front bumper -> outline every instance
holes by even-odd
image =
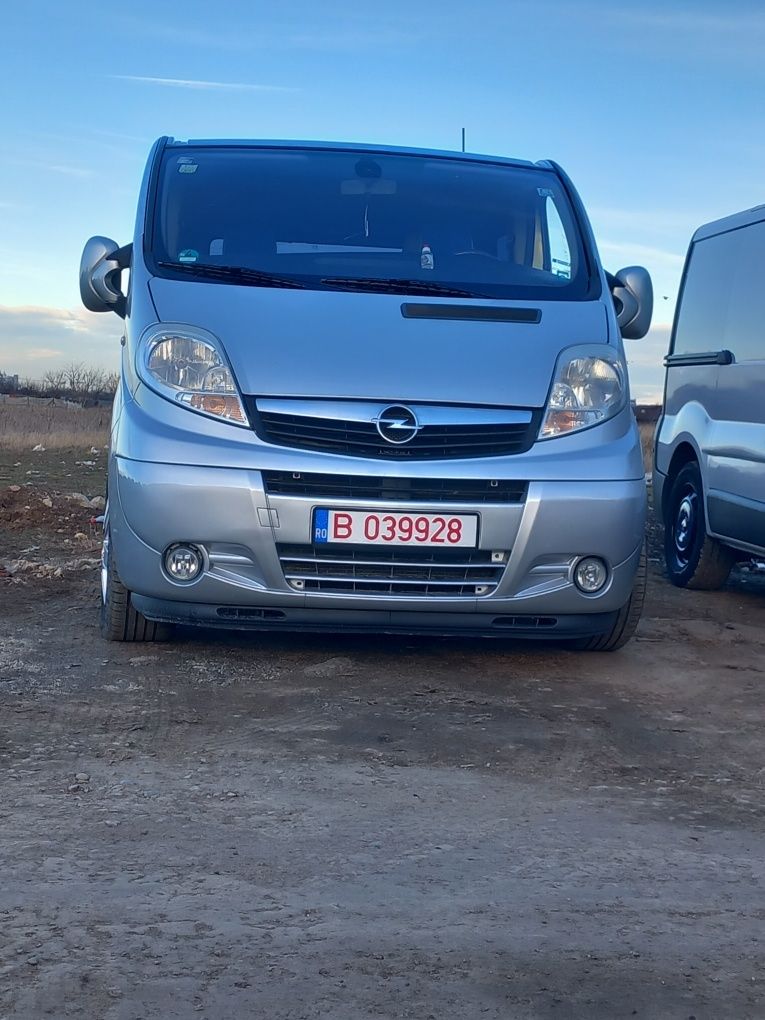
[[[526,501],[518,504],[420,503],[365,501],[363,507],[370,510],[476,513],[480,515],[479,550],[502,550],[507,563],[496,586],[489,595],[465,596],[295,591],[285,579],[278,549],[285,544],[310,546],[312,513],[315,506],[339,505],[337,500],[265,494],[261,471],[148,463],[114,456],[110,468],[109,524],[114,556],[121,579],[134,594],[134,606],[151,619],[232,627],[352,629],[442,633],[463,632],[565,637],[604,632],[630,595],[642,547],[645,510],[644,479],[620,481],[530,481]],[[178,541],[193,542],[205,550],[206,570],[194,585],[180,585],[168,579],[162,569],[161,554],[168,545]],[[611,567],[607,586],[595,596],[582,594],[572,582],[573,565],[581,555],[600,555]]]

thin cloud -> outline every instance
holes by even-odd
[[[0,371],[23,374],[30,372],[38,375],[50,368],[60,367],[72,360],[83,361],[111,369],[119,364],[120,351],[119,340],[123,327],[121,321],[114,315],[100,315],[88,312],[83,308],[64,308],[25,306],[0,306]]]
[[[295,88],[277,85],[188,79],[179,79],[149,76],[123,75],[109,75],[113,79],[127,81],[136,83],[195,90],[226,91],[284,92],[295,92],[300,90]]]
[[[28,349],[24,352],[26,360],[33,361],[45,360],[62,356],[65,353],[59,349],[47,348],[43,347],[41,348],[32,348]]]
[[[378,14],[373,16],[348,10],[338,17],[328,19],[323,11],[313,24],[309,21],[296,32],[294,21],[287,20],[270,23],[267,31],[261,26],[256,30],[244,19],[237,26],[230,23],[228,28],[171,24],[164,24],[154,19],[149,23],[126,14],[119,15],[121,24],[127,31],[143,38],[147,35],[170,42],[174,45],[199,46],[209,53],[210,49],[251,51],[258,50],[314,50],[331,52],[357,51],[371,47],[378,51],[384,48],[411,49],[432,38],[434,29],[433,23],[409,11],[403,20],[388,15],[387,24],[381,24]]]
[[[138,143],[145,148],[149,140],[148,136],[143,138],[121,135],[117,133],[102,131],[91,128],[87,128],[79,133],[65,133],[29,131],[23,133],[35,143],[44,142],[48,148],[66,146],[62,151],[73,150],[82,151],[85,146],[97,146],[111,152],[127,155],[135,150]],[[62,167],[54,161],[47,168],[76,176],[84,174],[91,175],[91,170],[69,166]]]
[[[665,371],[663,361],[668,349],[671,326],[666,324],[655,324],[651,329],[647,336],[639,341],[625,341],[625,350],[629,371],[631,394],[633,398],[642,403],[662,403]]]
[[[634,5],[628,10],[600,4],[585,3],[570,6],[577,17],[591,18],[595,23],[604,27],[624,49],[639,52],[644,59],[670,54],[673,61],[692,61],[696,68],[703,60],[735,64],[736,73],[746,74],[754,69],[759,77],[762,65],[762,48],[765,41],[765,15],[759,10],[729,10],[727,6],[720,12],[699,10],[699,4],[678,9],[668,9],[671,5],[644,6]]]
[[[648,383],[639,383],[631,383],[631,396],[639,405],[661,405],[663,402],[663,389]]]
[[[309,50],[344,51],[360,51],[367,47],[378,49],[401,49],[418,45],[423,37],[411,29],[407,30],[386,29],[380,26],[371,25],[367,28],[351,29],[339,29],[335,31],[318,31],[286,36],[285,42],[290,47]]]
[[[88,169],[67,164],[64,164],[42,160],[34,160],[22,159],[11,157],[4,157],[4,162],[8,164],[56,173],[75,178],[87,178],[92,176],[93,172]]]
[[[39,166],[50,171],[68,176],[79,178],[85,178],[93,176],[92,170],[60,164],[48,164],[40,163]]]
[[[616,255],[639,259],[648,263],[658,263],[681,271],[685,258],[685,252],[681,253],[669,251],[646,245],[625,243],[603,240],[598,242],[599,249],[612,255]]]
[[[0,325],[8,329],[24,330],[30,324],[35,328],[50,328],[81,332],[91,330],[96,320],[106,321],[106,317],[96,316],[82,308],[75,309],[28,305],[20,306],[0,306]],[[109,322],[116,323],[117,319],[109,316]],[[120,327],[118,324],[115,328],[119,331]]]
[[[646,337],[636,341],[625,341],[625,348],[630,364],[646,367],[652,367],[660,364],[669,347],[669,342],[672,326],[666,323],[655,323],[651,327]]]
[[[745,7],[741,4],[718,4],[719,11],[701,9],[704,5],[697,3],[678,4],[656,3],[621,5],[597,3],[592,0],[581,0],[575,4],[567,0],[538,0],[538,5],[550,21],[561,22],[565,19],[578,25],[587,25],[599,47],[605,38],[612,50],[638,54],[641,61],[670,59],[673,65],[690,63],[695,70],[712,62],[732,66],[733,73],[761,78],[763,46],[765,42],[765,13],[760,6]]]
[[[747,36],[765,33],[765,16],[759,11],[737,12],[725,11],[724,15],[711,12],[701,12],[695,7],[684,11],[673,11],[645,8],[640,9],[607,11],[606,16],[612,20],[656,30],[680,31],[684,33],[692,32],[717,36],[721,34]]]
[[[687,239],[700,224],[707,221],[708,217],[699,211],[682,212],[672,209],[639,209],[619,208],[590,205],[588,209],[589,217],[595,226],[613,231],[647,232],[658,234],[674,236],[678,234]]]
[[[765,12],[755,7],[748,9],[724,9],[721,14],[714,10],[701,11],[698,4],[672,9],[666,5],[619,7],[605,7],[601,4],[587,1],[572,5],[566,0],[550,0],[544,5],[546,15],[565,16],[578,20],[584,17],[591,18],[602,26],[606,22],[636,29],[644,29],[651,33],[664,32],[701,36],[705,35],[719,41],[720,36],[736,36],[749,41],[752,36],[765,34]]]
[[[674,306],[686,252],[678,253],[647,245],[602,240],[597,243],[606,264],[612,271],[619,265],[642,265],[647,268],[652,278],[654,290],[654,320],[657,325],[661,319],[665,322],[671,318],[674,312]]]
[[[90,127],[89,130],[92,135],[105,138],[111,141],[116,141],[128,143],[138,143],[142,145],[146,144],[147,140],[151,139],[150,135],[140,136]]]

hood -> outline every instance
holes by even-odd
[[[185,322],[205,329],[220,339],[243,393],[257,396],[351,398],[390,402],[429,402],[540,408],[545,403],[559,351],[574,344],[606,342],[608,321],[601,302],[488,302],[351,292],[273,289],[153,278],[149,285],[160,321]],[[403,317],[401,305],[436,305],[540,308],[542,317],[538,323],[483,321]]]

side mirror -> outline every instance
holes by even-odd
[[[623,339],[641,339],[646,335],[650,327],[653,309],[653,289],[650,275],[644,267],[633,266],[622,269],[613,276],[606,274],[617,314],[617,320]]]
[[[121,289],[121,271],[129,268],[132,252],[132,244],[121,248],[111,239],[95,235],[86,242],[81,259],[79,275],[79,283],[82,302],[88,310],[96,312],[114,311],[124,319],[126,312],[126,299]]]

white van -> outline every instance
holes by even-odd
[[[665,553],[668,576],[675,585],[703,589],[721,587],[735,562],[765,556],[765,317],[759,288],[765,278],[765,205],[702,226],[693,236],[686,262],[666,366],[664,410],[656,431],[654,483],[654,499],[665,524]]]

